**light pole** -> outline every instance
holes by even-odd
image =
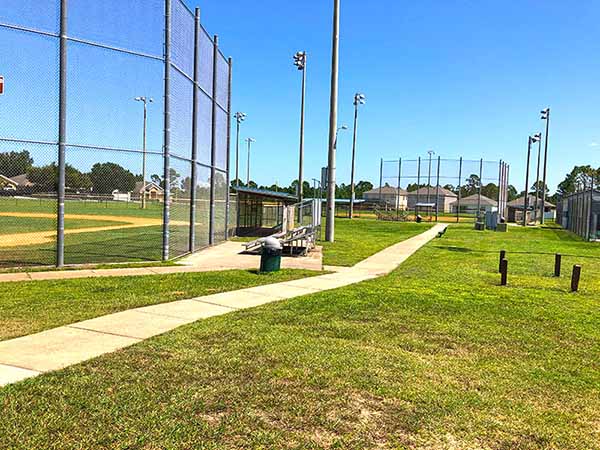
[[[142,191],[141,208],[144,209],[146,208],[146,173],[147,133],[147,105],[154,102],[153,98],[145,97],[135,97],[134,100],[143,103],[143,146],[142,169]]]
[[[536,174],[535,192],[536,198],[535,196],[534,215],[534,224],[537,224],[540,192],[540,185],[539,187],[540,179],[540,175],[541,153],[541,133],[537,133],[539,134],[535,136],[539,136],[538,143],[537,165]],[[541,210],[543,211],[543,205]],[[543,212],[542,214],[543,217]]]
[[[545,211],[546,195],[547,169],[548,147],[549,132],[550,116],[550,108],[545,108],[541,113],[541,119],[546,121],[545,144],[544,158],[543,171],[543,183],[542,187],[543,191],[542,200],[542,211]],[[543,225],[545,220],[544,213],[542,213],[541,220],[541,224]]]
[[[334,144],[334,149],[338,150],[337,149],[337,145],[339,132],[342,131],[348,130],[348,126],[346,125],[342,125],[336,129]]]
[[[335,189],[336,185],[335,170],[336,151],[335,147],[337,134],[338,90],[339,54],[340,3],[340,0],[333,0],[333,21],[332,44],[331,82],[330,93],[329,139],[328,145],[328,170],[327,201],[326,224],[326,241],[330,242],[334,242],[335,238]]]
[[[530,165],[531,149],[531,145],[541,139],[541,134],[536,134],[533,136],[528,136],[528,147],[527,158],[526,171],[525,186],[524,197],[523,212],[522,225],[525,226],[527,225],[527,219],[526,215],[529,204],[529,177]]]
[[[435,153],[432,149],[427,152],[429,156],[428,178],[427,187],[427,202],[429,205],[430,199],[430,189],[431,173],[432,155],[436,154]]]
[[[248,138],[245,140],[247,143],[248,148],[247,155],[247,187],[250,187],[249,182],[250,184],[250,158],[251,144],[255,142],[256,142],[256,140],[252,138]]]
[[[304,133],[305,111],[306,80],[306,73],[307,55],[305,51],[299,51],[294,56],[294,64],[302,73],[301,111],[300,124],[300,137],[299,160],[299,164],[298,187],[297,191],[298,197],[298,201],[302,203],[303,195],[303,170],[304,148]]]
[[[357,135],[358,115],[358,111],[359,105],[365,104],[366,100],[365,95],[360,93],[356,93],[354,97],[354,108],[355,106],[354,123],[353,143],[352,152],[351,175],[351,193],[349,213],[349,218],[352,219],[353,217],[354,206],[355,190],[355,159],[356,151]]]
[[[236,172],[235,171],[236,179],[236,188],[239,187],[239,153],[240,131],[240,124],[246,119],[247,115],[242,112],[236,112],[234,116],[236,120],[236,164],[235,168]]]

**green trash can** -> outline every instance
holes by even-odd
[[[262,242],[260,266],[260,273],[267,273],[279,271],[281,266],[282,247],[280,242],[277,238],[269,237]]]

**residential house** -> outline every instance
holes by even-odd
[[[453,192],[440,186],[426,186],[414,191],[410,191],[407,193],[408,207],[409,210],[414,210],[417,205],[431,205],[432,209],[436,209],[441,213],[447,213],[451,212],[451,204],[457,199],[457,195]]]
[[[363,198],[366,202],[379,203],[384,204],[393,208],[402,210],[407,209],[408,200],[407,197],[407,191],[400,188],[396,188],[387,185],[380,188],[379,187],[363,193]]]
[[[508,222],[515,222],[519,223],[523,221],[525,197],[523,196],[507,203],[508,214],[507,218]],[[534,220],[534,208],[536,200],[536,196],[530,194],[528,197],[528,202],[526,214],[526,222],[528,223]],[[546,201],[544,205],[544,217],[547,219],[554,220],[556,211],[556,205]],[[540,200],[540,207],[541,205],[541,198]]]
[[[482,195],[474,194],[460,199],[460,203],[458,199],[450,204],[452,214],[453,213],[460,213],[477,215],[479,206],[479,211],[484,213],[489,211],[493,211],[497,209],[498,205],[497,201]]]

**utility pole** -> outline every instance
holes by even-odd
[[[297,191],[298,197],[298,201],[302,203],[303,197],[303,171],[304,149],[304,136],[305,114],[306,79],[306,75],[307,53],[304,51],[295,53],[294,58],[294,64],[302,73],[301,111],[300,126],[300,137],[299,160],[299,164],[298,187]]]
[[[330,104],[329,133],[328,164],[327,208],[326,217],[326,241],[330,242],[334,242],[335,238],[335,197],[336,179],[335,174],[336,166],[336,149],[335,149],[337,130],[338,84],[339,60],[339,39],[340,17],[340,0],[333,0],[333,22],[332,45],[331,81]]]
[[[360,104],[365,104],[366,99],[365,95],[360,93],[356,93],[354,99],[355,112],[354,119],[353,147],[352,150],[351,177],[351,193],[349,213],[349,218],[352,219],[353,217],[355,194],[355,159],[356,153],[357,135],[358,113],[358,108]]]
[[[543,183],[542,190],[543,188],[542,203],[542,211],[545,211],[546,198],[547,194],[546,192],[547,172],[548,146],[549,133],[550,115],[550,108],[545,108],[541,113],[541,119],[546,121],[545,144],[544,158],[543,171]],[[542,212],[541,223],[543,225],[545,220],[544,213]]]

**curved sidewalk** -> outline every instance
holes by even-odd
[[[337,288],[382,276],[392,271],[444,229],[448,225],[438,224],[423,233],[391,246],[362,261],[351,268],[346,268],[338,272],[310,278],[249,288],[240,290],[133,309],[64,326],[27,336],[0,342],[0,387],[47,372],[61,369],[128,346],[198,320],[277,301]]]

